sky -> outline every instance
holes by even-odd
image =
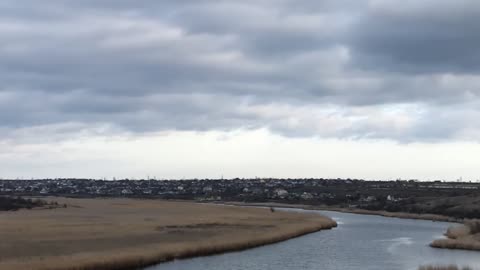
[[[480,179],[480,30],[480,2],[476,0],[242,0],[142,0],[24,1],[4,0],[0,2],[0,178],[72,177],[123,178],[316,177],[380,179]]]

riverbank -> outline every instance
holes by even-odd
[[[464,221],[457,218],[440,215],[432,214],[420,214],[400,212],[375,211],[371,210],[367,210],[355,208],[346,208],[323,206],[318,206],[299,204],[270,203],[255,203],[233,202],[221,202],[221,204],[231,205],[238,206],[249,206],[266,207],[289,208],[295,208],[307,210],[314,210],[333,211],[337,212],[357,214],[366,215],[372,215],[388,217],[396,218],[409,219],[413,219],[435,221],[461,223]]]
[[[170,202],[154,200],[114,199],[74,199],[56,198],[59,203],[65,203],[69,207],[49,210],[6,212],[0,215],[0,269],[33,270],[109,270],[134,269],[174,259],[213,254],[244,249],[273,243],[336,226],[335,221],[317,214],[296,213],[280,211],[272,212],[268,209],[235,207],[219,205],[211,205],[188,202]]]

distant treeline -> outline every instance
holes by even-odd
[[[27,199],[20,197],[6,197],[0,196],[0,211],[13,211],[24,208],[27,209],[31,209],[37,207],[42,207],[47,205],[48,204],[46,201],[38,199]]]

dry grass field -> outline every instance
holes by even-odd
[[[330,219],[319,215],[277,211],[273,212],[267,209],[200,204],[184,202],[169,202],[153,200],[113,199],[54,199],[62,204],[66,203],[69,207],[47,210],[23,210],[15,212],[0,212],[0,270],[27,270],[46,269],[50,270],[133,269],[177,258],[211,254],[247,248],[276,242],[320,230],[335,227],[336,223]]]

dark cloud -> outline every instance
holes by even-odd
[[[406,141],[460,138],[476,139],[480,127],[468,121],[480,115],[478,96],[480,92],[480,36],[476,28],[480,23],[480,5],[475,1],[462,1],[453,5],[451,1],[313,1],[309,0],[219,1],[206,0],[162,1],[72,1],[54,0],[49,2],[29,1],[3,1],[0,5],[0,128],[4,134],[41,127],[52,127],[52,132],[95,129],[106,125],[111,132],[144,132],[177,129],[186,130],[222,130],[265,127],[289,136],[318,136],[348,138],[376,138]],[[57,129],[66,124],[68,129]]]
[[[478,1],[469,0],[456,2],[448,1],[425,1],[409,2],[402,4],[391,1],[374,1],[351,30],[351,33],[348,38],[352,49],[356,54],[358,66],[379,70],[388,70],[406,73],[468,73],[477,74],[480,70],[480,32],[476,30],[480,24],[480,6]]]

